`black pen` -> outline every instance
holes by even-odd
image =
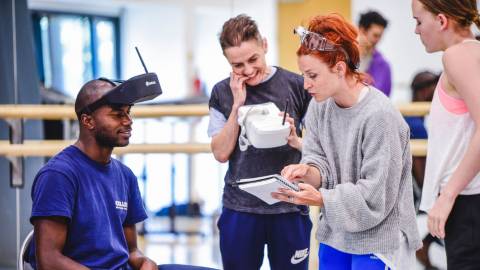
[[[289,102],[289,100],[287,99],[285,106],[283,119],[282,122],[282,127],[285,123],[286,118]]]

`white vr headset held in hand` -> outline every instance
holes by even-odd
[[[238,113],[238,122],[241,128],[241,132],[239,138],[239,146],[241,151],[247,150],[250,144],[256,148],[271,148],[285,145],[288,141],[287,139],[290,133],[290,123],[283,121],[283,117],[279,114],[280,110],[273,102],[253,105],[245,105],[240,107]]]

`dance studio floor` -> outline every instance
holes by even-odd
[[[176,223],[176,228],[179,234],[175,235],[164,232],[169,230],[169,223],[167,218],[152,218],[146,225],[147,230],[152,232],[141,238],[140,243],[146,254],[160,264],[165,263],[172,263],[189,264],[221,268],[221,260],[218,243],[218,236],[215,231],[216,229],[211,218],[207,217],[201,218],[192,218],[178,217]],[[446,269],[446,259],[443,247],[433,243],[430,249],[430,256],[432,263],[440,269]],[[421,215],[417,217],[417,221],[421,235],[425,235],[426,231],[426,215]],[[269,270],[268,261],[265,259],[261,270]],[[421,264],[417,263],[416,267],[411,270],[424,270]],[[194,233],[200,231],[203,235]],[[190,232],[190,234],[184,234],[184,232]]]
[[[207,266],[221,269],[221,260],[218,242],[218,236],[215,225],[211,217],[193,218],[177,217],[175,227],[178,234],[169,233],[170,225],[168,218],[164,217],[150,218],[145,227],[150,232],[143,237],[139,237],[139,247],[150,257],[160,264],[173,263]],[[430,249],[430,257],[433,264],[442,270],[446,270],[446,259],[443,247],[433,243]],[[417,217],[417,223],[422,236],[426,234],[426,215],[421,215]],[[269,270],[268,261],[265,259],[261,270]],[[424,270],[421,264],[417,263],[416,267],[411,270]],[[0,267],[0,270],[12,270],[16,268],[10,268]]]

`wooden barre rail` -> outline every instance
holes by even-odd
[[[22,144],[10,144],[9,141],[0,141],[0,156],[9,156],[13,157],[28,156],[53,156],[69,145],[70,145],[75,141],[53,140],[27,140]],[[114,153],[119,155],[131,153],[185,153],[189,154],[206,153],[211,153],[210,144],[206,143],[187,143],[183,144],[131,144],[125,147],[118,147],[114,148]]]
[[[68,119],[77,119],[72,105],[14,105],[8,104],[10,105],[0,105],[0,118],[7,119],[18,119],[22,118],[29,119],[45,119],[49,120]],[[138,105],[132,107],[132,116],[138,118],[148,118],[168,116],[179,116],[183,117],[194,116],[204,116],[208,115],[208,104],[196,104],[194,105]],[[422,116],[428,114],[430,107],[430,102],[415,102],[411,103],[398,105],[397,107],[404,116]]]
[[[22,118],[29,119],[45,119],[49,120],[68,119],[76,119],[76,117],[73,106],[69,105],[10,105],[0,105],[0,118],[7,119],[18,119]],[[169,116],[179,116],[183,117],[192,116],[204,116],[208,115],[208,104],[196,104],[194,105],[138,105],[132,107],[132,116],[138,118],[147,118]]]
[[[411,102],[413,103],[400,104],[396,106],[403,116],[423,116],[428,114],[430,110],[430,102]]]
[[[427,153],[427,140],[425,139],[411,139],[410,142],[410,148],[412,156],[417,157],[425,157]]]
[[[7,141],[0,141],[0,156],[53,156],[64,148],[73,143],[75,141],[49,140],[27,140],[22,144],[11,144]],[[186,143],[184,144],[131,144],[126,147],[118,147],[114,149],[114,153],[119,155],[131,153],[186,153],[190,154],[205,153],[211,153],[210,144],[206,143]],[[427,140],[419,140],[415,139],[410,141],[411,145],[411,151],[413,156],[426,156],[427,146]]]
[[[50,120],[63,119],[76,119],[73,106],[69,105],[10,105],[0,105],[0,119],[46,119]],[[11,144],[7,141],[0,141],[0,156],[53,156],[65,147],[72,143],[72,141],[27,141],[22,144]],[[196,104],[194,105],[140,105],[132,107],[132,115],[137,118],[148,118],[170,116],[184,117],[195,116],[204,116],[208,115],[208,104]],[[209,143],[190,143],[188,144],[132,144],[126,147],[115,148],[114,154],[140,153],[188,153],[190,154],[211,152]],[[421,116],[429,113],[430,106],[430,102],[416,102],[397,106],[397,107],[404,116]],[[426,156],[426,140],[411,140],[411,150],[413,156]]]

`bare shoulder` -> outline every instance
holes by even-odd
[[[474,63],[475,62],[479,63],[480,59],[480,42],[472,40],[467,42],[462,42],[448,48],[444,53],[442,58],[444,63],[459,62],[465,62],[465,61]]]
[[[457,75],[461,76],[463,74],[467,75],[471,71],[476,73],[480,72],[480,42],[475,42],[463,42],[450,47],[446,50],[443,55],[442,60],[444,68],[447,74],[452,75]]]
[[[480,72],[480,42],[468,41],[470,42],[463,42],[455,45],[447,49],[444,53],[442,59],[444,70],[444,74],[443,83],[446,89],[452,96],[465,98],[468,96],[468,92],[476,91],[480,85],[480,78],[478,75]]]

